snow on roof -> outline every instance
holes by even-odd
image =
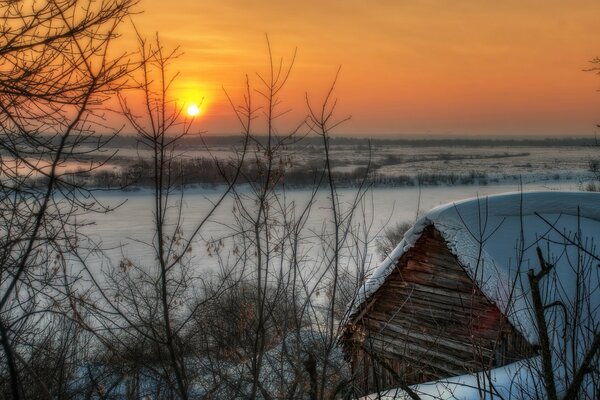
[[[551,304],[555,300],[573,299],[582,280],[577,273],[577,267],[593,265],[592,272],[586,276],[591,293],[592,311],[600,308],[599,270],[596,266],[599,260],[600,252],[597,245],[600,241],[600,194],[587,192],[552,192],[518,192],[465,200],[435,208],[419,219],[400,243],[359,290],[349,310],[347,321],[361,309],[361,305],[373,295],[394,269],[399,258],[412,247],[427,226],[433,225],[441,234],[466,271],[487,297],[507,316],[509,320],[532,344],[537,343],[537,335],[529,295],[528,270],[532,268],[536,272],[541,269],[535,248],[541,247],[545,260],[554,265],[552,282],[559,282],[561,287],[547,285],[541,288],[545,304]]]

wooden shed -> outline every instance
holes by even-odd
[[[347,315],[340,341],[346,357],[351,365],[355,386],[355,394],[360,395],[491,369],[536,355],[536,337],[529,311],[528,288],[521,284],[521,274],[538,265],[530,251],[537,244],[557,241],[547,237],[553,231],[543,221],[543,215],[558,216],[570,211],[569,224],[580,211],[575,197],[567,194],[564,203],[542,204],[544,196],[539,194],[514,194],[471,200],[437,208],[420,219],[399,245],[360,290]],[[598,207],[587,197],[588,206],[598,213]],[[552,220],[560,223],[560,217]]]

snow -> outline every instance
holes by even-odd
[[[526,398],[537,399],[545,397],[542,384],[532,372],[540,369],[540,357],[535,357],[531,359],[519,361],[490,371],[476,374],[469,374],[436,381],[428,382],[411,386],[411,390],[423,400],[444,399],[476,399],[480,400],[507,399],[521,399]],[[412,398],[407,393],[400,389],[391,389],[381,393],[365,396],[363,400],[409,400]],[[564,393],[564,388],[560,387],[558,391],[559,396]]]
[[[554,354],[568,354],[554,363],[560,381],[569,380],[567,373],[580,362],[600,317],[600,276],[598,243],[600,239],[600,194],[585,192],[516,192],[466,200],[437,207],[419,219],[414,226],[359,291],[348,313],[347,320],[357,313],[363,303],[374,294],[393,270],[399,258],[414,245],[425,227],[432,225],[440,232],[469,275],[487,297],[503,311],[513,325],[532,344],[537,344],[538,338],[531,302],[527,272],[531,269],[536,273],[541,269],[535,248],[540,247],[545,260],[555,266],[540,287],[544,304],[560,303],[570,311],[577,306],[576,298],[584,296],[587,300],[585,311],[579,316],[578,329],[573,329],[572,321],[557,310],[547,311]],[[510,384],[518,374],[513,367],[491,370],[504,384]],[[559,337],[566,328],[573,330],[569,337]],[[436,391],[442,383],[438,382],[431,385]],[[457,376],[458,382],[468,378]],[[466,394],[458,398],[472,398]],[[469,381],[476,375],[469,375]],[[467,390],[465,385],[459,390]]]
[[[328,349],[330,341],[322,332],[309,329],[301,329],[283,337],[280,344],[265,352],[260,373],[261,392],[256,398],[280,398],[282,393],[290,394],[303,393],[303,383],[310,382],[304,364],[311,354],[314,358],[317,371],[321,371],[326,358],[328,365],[328,385],[334,385],[348,372],[340,348]],[[74,377],[68,384],[75,400],[108,398],[112,399],[125,399],[130,397],[133,390],[137,390],[140,399],[156,399],[156,393],[169,393],[172,389],[164,377],[162,367],[158,364],[149,363],[144,367],[137,369],[126,364],[113,364],[91,363],[76,367]],[[228,361],[212,357],[197,357],[190,355],[184,359],[189,373],[189,398],[198,399],[249,399],[252,386],[251,358],[241,361]],[[91,386],[102,388],[104,396],[86,391]],[[219,376],[219,381],[215,383],[215,376]]]

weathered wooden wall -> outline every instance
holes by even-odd
[[[351,363],[361,394],[371,393],[387,388],[398,387],[400,382],[408,385],[483,370],[487,368],[503,365],[531,355],[532,347],[508,322],[497,307],[488,300],[475,285],[447,247],[440,233],[434,227],[428,227],[415,245],[401,257],[395,270],[350,323],[342,340]]]

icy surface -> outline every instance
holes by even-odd
[[[87,234],[105,249],[113,264],[117,265],[122,258],[126,257],[137,263],[153,263],[154,255],[144,243],[150,243],[153,237],[152,196],[150,191],[146,189],[134,192],[117,192],[100,193],[97,197],[103,205],[115,207],[121,204],[115,211],[105,214],[92,215],[89,222],[94,224],[84,227],[83,232]],[[371,234],[375,234],[384,226],[406,221],[414,221],[416,213],[451,201],[468,198],[478,194],[482,196],[514,190],[518,188],[517,183],[497,185],[438,186],[419,189],[415,187],[401,188],[377,188],[366,194],[366,218],[373,221]],[[183,204],[184,232],[189,233],[198,221],[205,217],[223,192],[219,189],[198,189],[186,190]],[[232,231],[228,227],[234,224],[233,203],[230,197],[217,209],[201,234],[202,238],[208,240],[230,235]],[[328,191],[319,191],[317,198],[317,202],[309,217],[308,225],[312,228],[316,228],[331,217],[328,207]],[[310,191],[298,189],[286,191],[286,197],[302,206],[310,200]],[[199,243],[194,248],[194,255],[205,265],[210,264],[211,259],[203,250],[205,246]],[[351,201],[355,193],[355,189],[340,189],[338,193],[342,202]],[[578,186],[571,183],[555,182],[551,188],[563,190],[575,190]],[[527,190],[539,190],[548,186],[538,184],[525,185]]]

